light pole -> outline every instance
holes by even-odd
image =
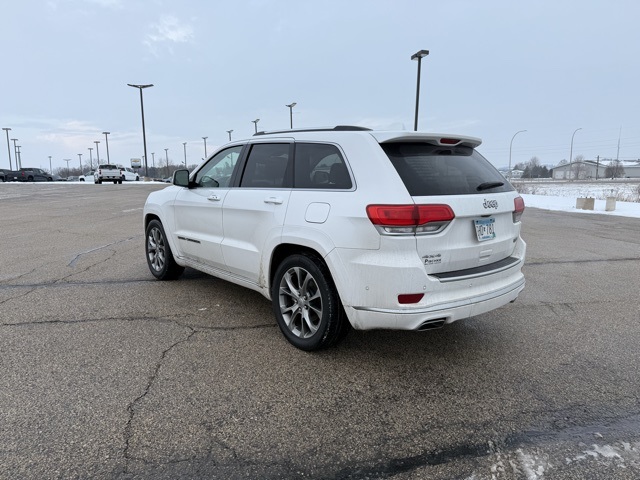
[[[293,129],[292,114],[292,108],[298,104],[296,102],[292,102],[291,104],[286,105],[290,110],[290,129]]]
[[[166,161],[167,167],[167,174],[168,178],[170,176],[169,165],[168,152],[168,148],[165,148]]]
[[[202,138],[204,142],[205,160],[207,157],[207,146],[206,141],[208,137],[202,137]]]
[[[154,170],[154,174],[155,172],[155,154],[156,153],[152,152],[152,166]]]
[[[511,165],[512,151],[512,147],[513,141],[516,135],[520,133],[526,132],[528,130],[522,130],[517,132],[513,135],[513,136],[510,143],[509,162],[509,166],[508,171],[509,179],[510,181],[512,176],[511,171]]]
[[[17,147],[17,159],[16,161],[19,166],[18,168],[22,168],[21,159],[21,153],[20,149],[21,147],[19,144]]]
[[[79,153],[80,154],[77,154],[79,158],[80,174],[81,176],[82,174],[82,162],[81,158],[83,154]]]
[[[145,169],[145,176],[148,176],[147,153],[146,142],[145,123],[144,119],[143,96],[142,90],[145,88],[153,87],[153,84],[138,85],[130,84],[126,84],[131,87],[138,88],[140,93],[141,112],[142,118],[143,141],[144,147]]]
[[[90,171],[93,170],[92,159],[92,152],[93,148],[91,147],[88,148],[88,149],[90,153]]]
[[[232,128],[231,130],[227,130],[227,132],[229,136],[229,141],[231,141],[231,134],[234,130]]]
[[[110,134],[110,132],[105,132],[107,131],[103,132],[101,132],[105,135],[105,139],[107,154],[107,163],[110,164],[109,152],[108,141],[108,134]]]
[[[429,50],[420,50],[411,56],[411,60],[418,60],[417,79],[416,97],[415,112],[414,131],[417,131],[418,125],[419,98],[420,88],[421,65],[421,61],[423,57],[429,56]]]
[[[71,159],[63,159],[63,161],[67,162],[67,177],[68,177],[70,172],[69,169],[69,161],[70,163]]]
[[[52,164],[51,162],[52,156],[48,156],[49,160],[50,168],[50,174],[53,175],[52,168]]]
[[[11,141],[13,141],[14,145],[14,152],[16,164],[16,169],[18,169],[20,168],[18,164],[18,159],[16,143],[18,140],[19,139],[12,138]]]
[[[185,168],[187,167],[187,163],[186,148],[187,142],[183,142],[184,152],[184,160]]]
[[[1,128],[6,132],[7,144],[9,160],[9,170],[13,170],[12,165],[11,154],[10,149],[9,132],[11,129],[12,128],[5,127]]]
[[[255,132],[256,134],[258,130],[257,129],[257,125],[260,119],[259,118],[257,119],[252,121],[253,124],[254,122]]]
[[[580,127],[575,130],[572,135],[571,142],[570,154],[569,161],[569,165],[571,165],[572,161],[572,153],[573,147],[574,137],[577,131],[581,130],[582,128]],[[569,168],[571,168],[570,166]]]
[[[101,164],[100,163],[99,152],[99,145],[100,141],[94,141],[95,146],[96,144],[97,161],[97,165]]]

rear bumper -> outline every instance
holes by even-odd
[[[420,330],[426,322],[436,321],[445,324],[491,311],[514,301],[526,285],[522,272],[526,251],[526,243],[519,238],[510,257],[491,265],[489,269],[477,268],[452,272],[456,275],[436,274],[427,274],[421,259],[414,254],[407,254],[400,251],[393,252],[335,249],[326,258],[347,315],[354,328],[359,330],[384,329]],[[399,304],[399,295],[423,293],[422,297],[416,304]]]
[[[452,302],[411,309],[385,309],[358,307],[344,307],[355,328],[362,329],[382,329],[419,330],[425,325],[439,320],[444,324],[471,317],[494,310],[516,300],[520,292],[525,288],[525,278],[521,274],[519,279],[513,283],[501,289],[472,297],[460,299]]]

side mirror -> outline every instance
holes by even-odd
[[[174,185],[184,187],[189,187],[189,171],[186,169],[179,169],[174,172],[173,183]]]

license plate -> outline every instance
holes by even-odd
[[[496,237],[495,228],[495,218],[487,218],[485,219],[474,220],[475,229],[478,241],[485,241],[490,240]]]

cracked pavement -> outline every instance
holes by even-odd
[[[221,478],[395,478],[527,479],[532,478],[640,478],[640,379],[639,374],[640,220],[526,210],[523,236],[528,243],[527,287],[516,304],[430,333],[390,332],[352,332],[339,347],[311,355],[290,347],[278,331],[269,302],[260,295],[191,270],[176,282],[155,282],[144,260],[141,209],[147,194],[162,185],[128,185],[0,184],[2,262],[0,279],[0,478]]]

